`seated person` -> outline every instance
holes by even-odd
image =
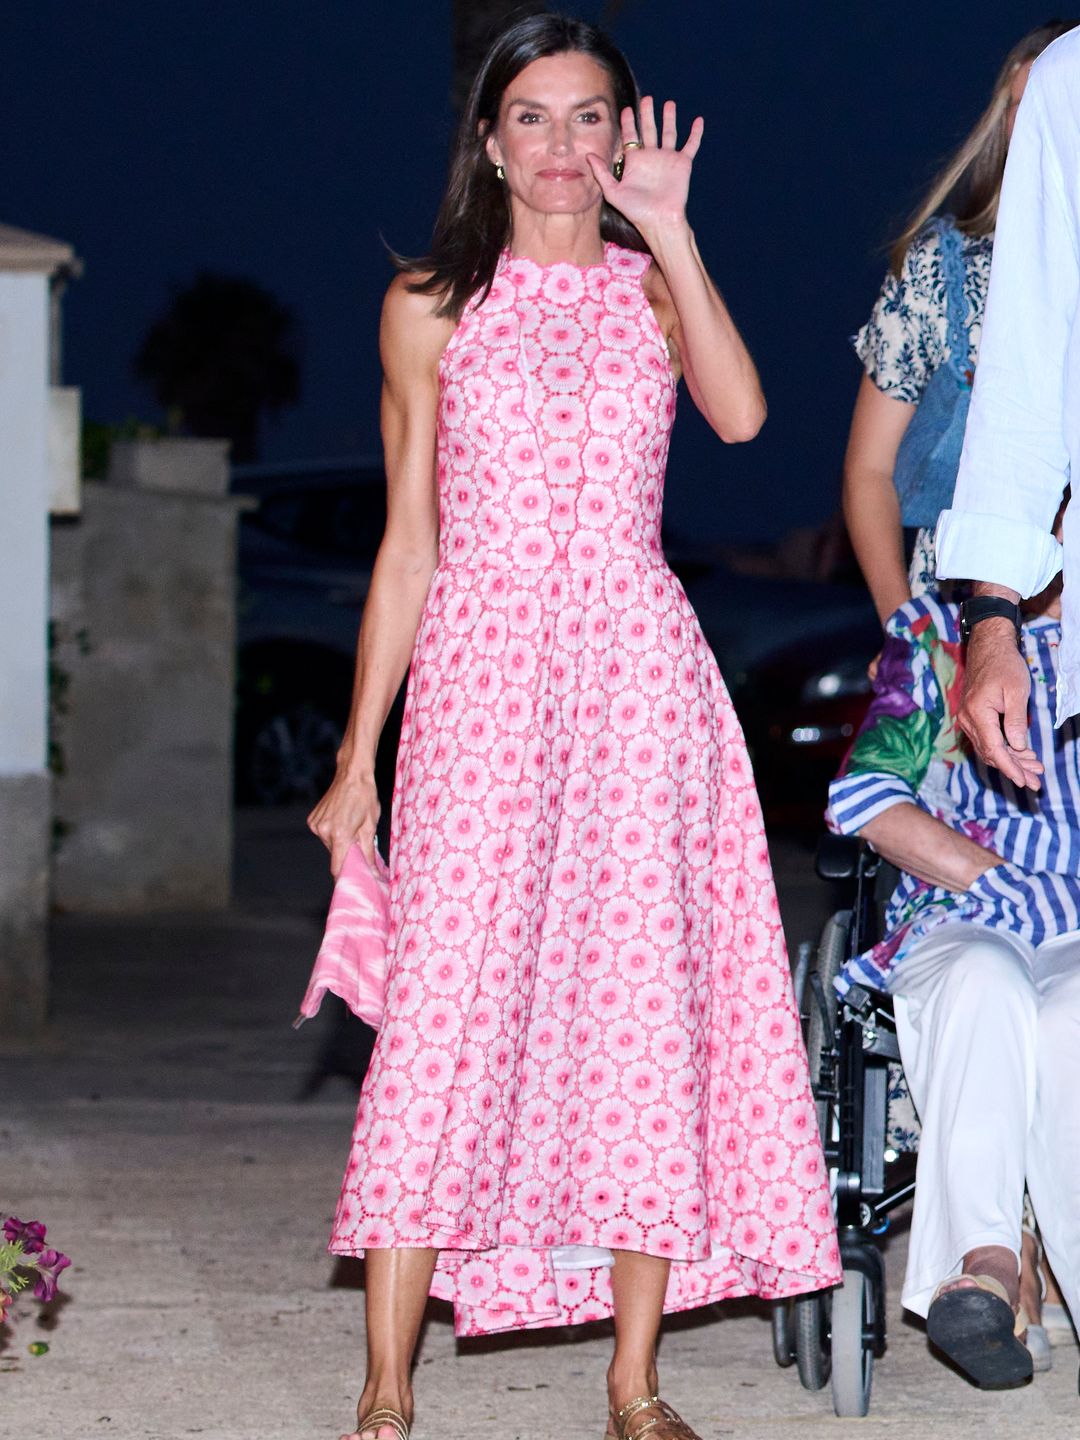
[[[1022,791],[974,759],[956,722],[964,659],[957,607],[925,595],[902,605],[888,621],[869,714],[830,790],[829,823],[839,833],[860,835],[904,873],[889,902],[882,942],[846,964],[837,988],[857,982],[892,993],[903,1065],[922,1126],[904,1305],[927,1318],[929,1338],[980,1386],[995,1388],[1023,1382],[1031,1373],[1031,1357],[1019,1342],[1018,1268],[1025,1176],[1050,1261],[1074,1317],[1080,1312],[1080,897],[1080,723],[1053,728],[1061,582],[1026,605],[1020,644],[1031,671],[1030,742],[1045,769],[1041,792]]]

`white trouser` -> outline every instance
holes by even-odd
[[[1025,1177],[1048,1257],[1073,1317],[1080,1317],[1080,933],[1074,931],[1035,948],[1017,936],[951,921],[915,943],[894,970],[891,981],[903,1066],[922,1125],[907,1274],[902,1297],[905,1306],[924,1317],[937,1284],[960,1271],[963,1255],[978,1246],[1004,1246],[1019,1254]]]

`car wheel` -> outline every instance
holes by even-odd
[[[314,803],[324,794],[333,779],[343,732],[339,721],[316,702],[301,700],[269,710],[258,717],[252,729],[242,762],[242,791],[255,803],[268,806],[295,802]]]

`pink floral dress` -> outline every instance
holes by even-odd
[[[440,1248],[433,1293],[452,1301],[461,1335],[593,1320],[611,1313],[610,1251],[623,1248],[670,1258],[669,1311],[750,1293],[775,1298],[831,1285],[840,1278],[832,1211],[759,806],[742,736],[714,659],[660,545],[662,487],[676,392],[665,343],[641,285],[649,257],[608,245],[604,263],[584,268],[504,257],[488,297],[465,312],[441,360],[438,441],[441,551],[417,635],[400,746],[393,816],[390,959],[384,1021],[361,1097],[330,1249],[339,1255],[392,1246]]]

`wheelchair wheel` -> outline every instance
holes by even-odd
[[[816,1089],[820,1078],[823,1051],[834,1043],[839,1003],[833,984],[847,956],[852,913],[849,909],[835,912],[826,923],[818,947],[815,974],[818,982],[807,986],[806,1000],[808,1016],[806,1042],[811,1082]],[[820,1098],[815,1105],[819,1128],[823,1143],[829,1143],[831,1119],[829,1100]]]
[[[835,1413],[840,1417],[863,1417],[868,1413],[873,1370],[877,1297],[873,1283],[862,1270],[845,1267],[843,1285],[833,1292],[831,1311],[832,1395]]]
[[[776,1363],[782,1368],[786,1368],[793,1364],[796,1358],[793,1322],[793,1303],[789,1300],[781,1300],[772,1302],[771,1311],[771,1327],[773,1352]]]
[[[800,1381],[805,1389],[816,1391],[822,1389],[829,1379],[831,1366],[830,1327],[829,1309],[830,1303],[830,1291],[820,1291],[797,1298],[794,1305],[795,1351]]]

